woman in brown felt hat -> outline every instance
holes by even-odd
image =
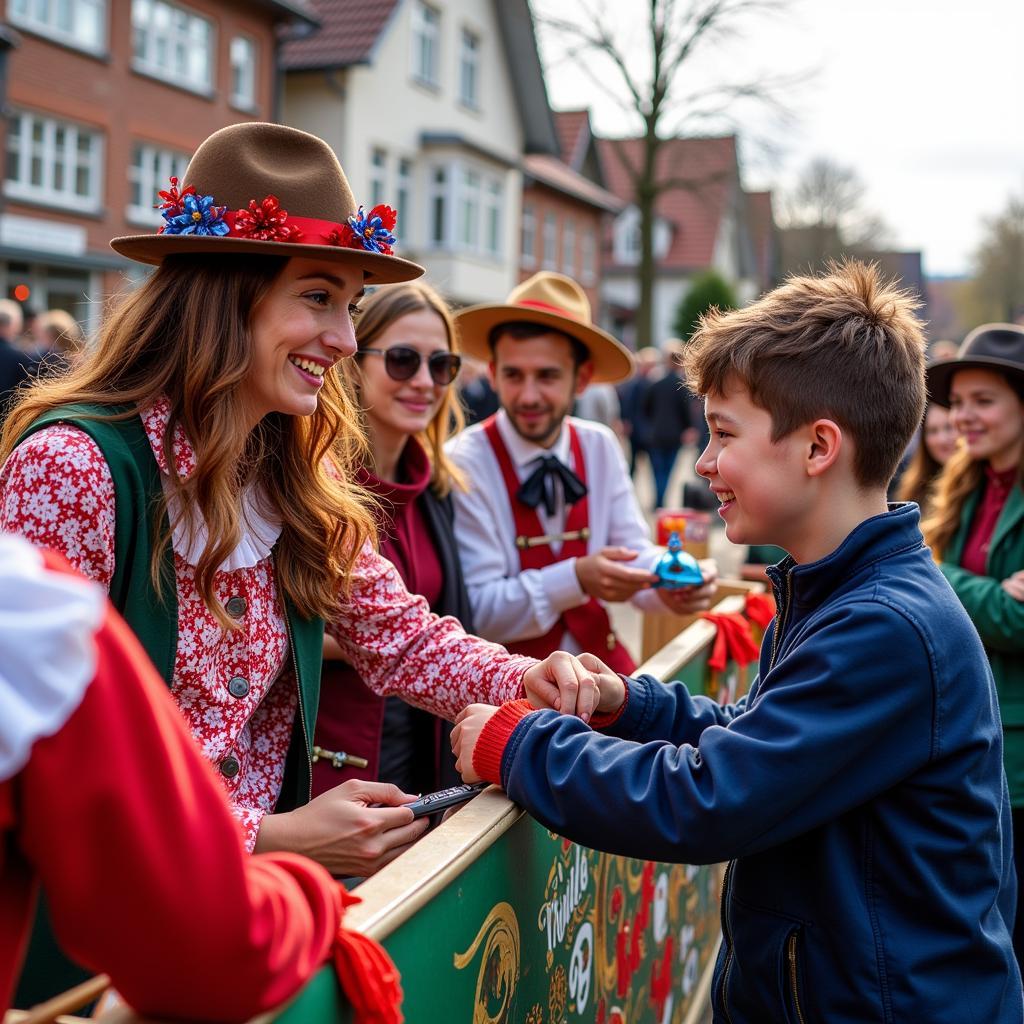
[[[972,618],[989,655],[999,697],[1004,734],[1004,758],[1011,800],[1018,888],[1018,907],[1013,939],[1018,962],[1024,964],[1024,488],[1024,326],[991,324],[977,328],[966,338],[956,358],[932,364],[927,371],[931,401],[948,408],[962,443],[945,465],[935,487],[931,512],[922,524],[924,536],[945,575]]]
[[[183,179],[162,193],[165,225],[159,234],[117,238],[111,244],[121,255],[157,266],[152,275],[109,316],[91,358],[62,378],[37,382],[11,414],[0,447],[0,526],[62,553],[81,571],[105,585],[167,682],[204,753],[221,775],[252,848],[305,852],[339,875],[369,875],[417,839],[424,828],[402,804],[414,798],[392,786],[352,781],[308,801],[324,627],[368,685],[451,719],[472,700],[496,703],[524,692],[587,714],[594,703],[593,679],[579,661],[561,653],[539,664],[464,633],[455,620],[433,617],[422,599],[408,595],[392,565],[376,554],[373,509],[364,491],[352,482],[365,445],[356,410],[334,365],[357,350],[351,316],[366,284],[414,279],[423,269],[393,255],[395,210],[357,208],[338,160],[321,139],[281,125],[243,124],[222,129],[200,145]]]

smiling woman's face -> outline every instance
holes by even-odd
[[[424,308],[400,317],[387,326],[368,347],[372,351],[384,353],[395,346],[414,350],[420,357],[419,366],[413,376],[405,380],[395,380],[387,374],[385,357],[373,355],[360,358],[360,404],[364,410],[371,435],[380,439],[406,437],[424,431],[435,415],[447,388],[439,385],[431,378],[428,362],[430,355],[449,352],[449,343],[445,321],[432,309]]]
[[[964,441],[971,458],[977,461],[988,461],[995,470],[1000,471],[1019,465],[1024,449],[1024,404],[1005,376],[997,372],[979,368],[969,368],[954,373],[950,388],[950,419]]]
[[[324,376],[339,359],[353,355],[356,345],[352,319],[354,305],[363,292],[363,276],[361,270],[317,259],[292,258],[252,311],[251,328],[254,352],[252,365],[244,386],[246,405],[254,424],[271,412],[307,417],[315,412]]]

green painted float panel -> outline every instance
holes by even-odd
[[[411,1020],[429,1022],[461,1021],[554,1024],[577,1021],[637,1022],[681,1021],[689,1007],[693,990],[715,948],[718,935],[719,870],[658,864],[600,854],[561,839],[524,815],[511,830],[384,944],[402,969],[406,1005]]]
[[[337,1024],[352,1024],[354,1017],[352,1009],[342,995],[333,967],[327,967],[318,972],[306,987],[292,1003],[274,1019],[281,1024],[318,1024],[322,1022],[337,1022]],[[407,1016],[410,1023],[416,1018]]]

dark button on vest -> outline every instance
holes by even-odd
[[[233,618],[238,619],[242,618],[245,614],[247,607],[247,603],[244,597],[236,596],[231,598],[226,602],[225,607],[227,614]]]
[[[228,688],[231,695],[236,698],[242,698],[246,696],[250,689],[249,681],[243,677],[237,676],[231,679],[228,684]]]
[[[219,769],[222,775],[227,778],[234,778],[240,770],[240,765],[237,759],[231,755],[223,759],[219,765]]]

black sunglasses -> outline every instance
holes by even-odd
[[[354,354],[358,357],[370,354],[382,355],[384,359],[384,367],[387,374],[392,380],[401,381],[410,380],[416,375],[423,359],[419,351],[413,348],[399,345],[385,350],[368,348],[359,350]],[[430,376],[435,385],[442,386],[450,385],[457,375],[461,365],[461,356],[454,353],[438,351],[426,358]]]

